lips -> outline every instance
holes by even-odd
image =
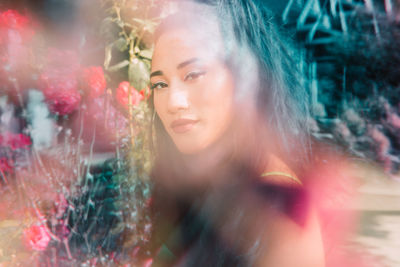
[[[176,119],[178,120],[174,120],[170,125],[170,128],[176,133],[178,134],[187,132],[191,130],[198,121],[199,120],[187,119]]]

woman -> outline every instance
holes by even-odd
[[[263,4],[255,0],[217,0],[179,3],[179,12],[163,20],[156,34],[151,76],[152,99],[155,111],[154,122],[156,133],[155,145],[156,159],[153,177],[156,184],[153,207],[156,220],[153,245],[158,250],[154,266],[174,265],[179,266],[324,266],[324,261],[318,223],[307,197],[301,176],[308,157],[307,104],[307,94],[301,83],[300,73],[296,68],[295,59],[277,33],[270,14]]]

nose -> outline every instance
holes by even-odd
[[[169,90],[168,105],[168,111],[172,113],[175,113],[181,110],[184,110],[189,108],[189,104],[188,93],[186,89],[185,91],[182,87],[174,86]]]

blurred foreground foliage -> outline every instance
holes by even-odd
[[[80,17],[80,13],[94,8],[77,2],[68,4],[77,14],[65,19],[72,24],[69,31],[62,25],[54,24],[53,29],[46,23],[54,18],[57,8],[52,4],[40,3],[51,12],[42,18],[42,10],[38,11],[39,17],[25,8],[31,5],[11,5],[19,10],[7,9],[0,12],[0,55],[3,60],[0,70],[1,87],[0,98],[0,154],[1,162],[0,231],[9,237],[9,243],[0,243],[0,263],[10,266],[33,263],[39,266],[123,266],[140,266],[147,263],[150,256],[146,248],[152,226],[148,215],[151,186],[149,175],[151,168],[150,138],[151,116],[148,104],[149,93],[148,82],[152,48],[151,37],[160,15],[160,6],[154,1],[105,1],[96,1],[98,14]],[[62,35],[65,43],[56,39]],[[33,57],[19,57],[27,53]],[[83,24],[76,26],[76,20]]]

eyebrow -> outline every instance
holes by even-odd
[[[155,71],[150,74],[150,78],[154,76],[162,76],[163,74],[163,72],[161,71]]]
[[[199,61],[199,59],[197,58],[192,58],[190,59],[185,61],[177,65],[177,69],[179,69],[184,68],[184,67],[197,61]],[[156,71],[155,71],[150,74],[150,78],[156,76],[162,76],[163,74],[163,72],[159,70],[158,70]]]
[[[177,69],[180,69],[199,60],[198,58],[192,58],[190,59],[185,61],[179,64],[178,63]]]

